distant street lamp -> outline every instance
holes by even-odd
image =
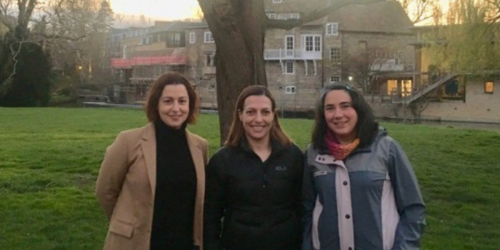
[[[80,85],[84,84],[83,83],[83,78],[82,76],[83,72],[82,70],[83,68],[80,64],[78,67],[80,81]]]

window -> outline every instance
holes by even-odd
[[[397,91],[398,87],[397,80],[388,80],[387,83],[387,94],[390,95],[397,95]]]
[[[493,94],[494,90],[494,82],[492,81],[486,81],[484,85],[484,89],[485,93],[492,94]]]
[[[340,52],[340,48],[330,48],[330,58],[332,62],[340,62],[341,58]]]
[[[334,22],[336,23],[326,23],[326,35],[331,36],[337,36],[338,34],[338,23]]]
[[[212,92],[216,91],[216,87],[215,83],[210,83],[206,86],[208,87],[208,91]]]
[[[195,39],[196,37],[194,32],[190,32],[189,35],[189,43],[192,44],[196,42]]]
[[[184,47],[185,45],[185,37],[182,33],[178,32],[174,32],[176,33],[171,33],[167,34],[167,43],[168,47]]]
[[[285,89],[285,94],[295,94],[296,92],[296,87],[294,86],[286,86]]]
[[[204,53],[206,57],[206,66],[209,67],[213,67],[214,65],[214,55],[216,54],[210,51],[205,51]]]
[[[294,74],[294,62],[292,61],[286,61],[285,64],[285,74]]]
[[[367,41],[364,41],[362,40],[358,42],[359,48],[361,51],[366,51],[367,49]]]
[[[330,83],[333,83],[341,81],[340,80],[340,76],[330,76]]]
[[[276,13],[272,12],[274,13],[266,13],[267,17],[270,19],[286,20],[291,19],[300,19],[300,13]]]
[[[276,13],[267,13],[267,17],[270,19],[276,19]]]
[[[292,35],[289,35],[285,36],[285,46],[286,56],[293,56],[294,52],[294,36]]]
[[[212,33],[210,31],[206,31],[205,33],[204,31],[204,43],[214,43],[214,38],[213,40]]]
[[[307,52],[311,52],[315,51],[316,52],[320,52],[321,50],[321,36],[319,35],[305,35],[303,41],[304,50]]]
[[[274,4],[278,3],[282,3],[282,0],[272,0],[272,3],[276,3]]]

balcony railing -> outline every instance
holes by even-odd
[[[185,65],[187,61],[187,56],[153,56],[151,57],[135,57],[130,59],[116,58],[111,58],[111,67],[116,68],[132,68],[132,66],[136,66],[143,65],[143,66],[150,65]]]
[[[311,51],[295,50],[273,49],[266,49],[264,52],[264,59],[267,60],[321,60],[322,58],[322,52],[320,51]]]

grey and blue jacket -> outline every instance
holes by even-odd
[[[303,250],[417,250],[420,246],[420,242],[425,226],[425,206],[420,192],[418,183],[409,161],[401,147],[395,140],[388,136],[385,130],[381,129],[372,144],[365,147],[356,149],[344,160],[337,160],[325,149],[316,149],[310,144],[306,151],[306,162],[303,186],[303,201],[305,209],[305,224]]]

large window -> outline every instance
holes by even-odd
[[[494,93],[494,82],[492,81],[486,81],[484,85],[484,89],[485,93],[492,94]]]
[[[338,23],[334,22],[336,23],[326,23],[326,35],[331,36],[337,36],[338,34]]]
[[[405,97],[411,95],[413,90],[412,87],[412,81],[410,80],[401,80],[399,83],[400,85],[398,86],[398,80],[388,80],[387,83],[387,93],[388,95]]]
[[[321,36],[319,35],[305,35],[303,40],[304,44],[304,50],[307,52],[311,52],[315,51],[317,52],[321,51]]]
[[[210,31],[206,31],[205,33],[204,31],[204,43],[214,43],[214,38],[213,40],[212,33]]]
[[[340,62],[341,59],[340,48],[330,48],[330,58],[332,62]]]

